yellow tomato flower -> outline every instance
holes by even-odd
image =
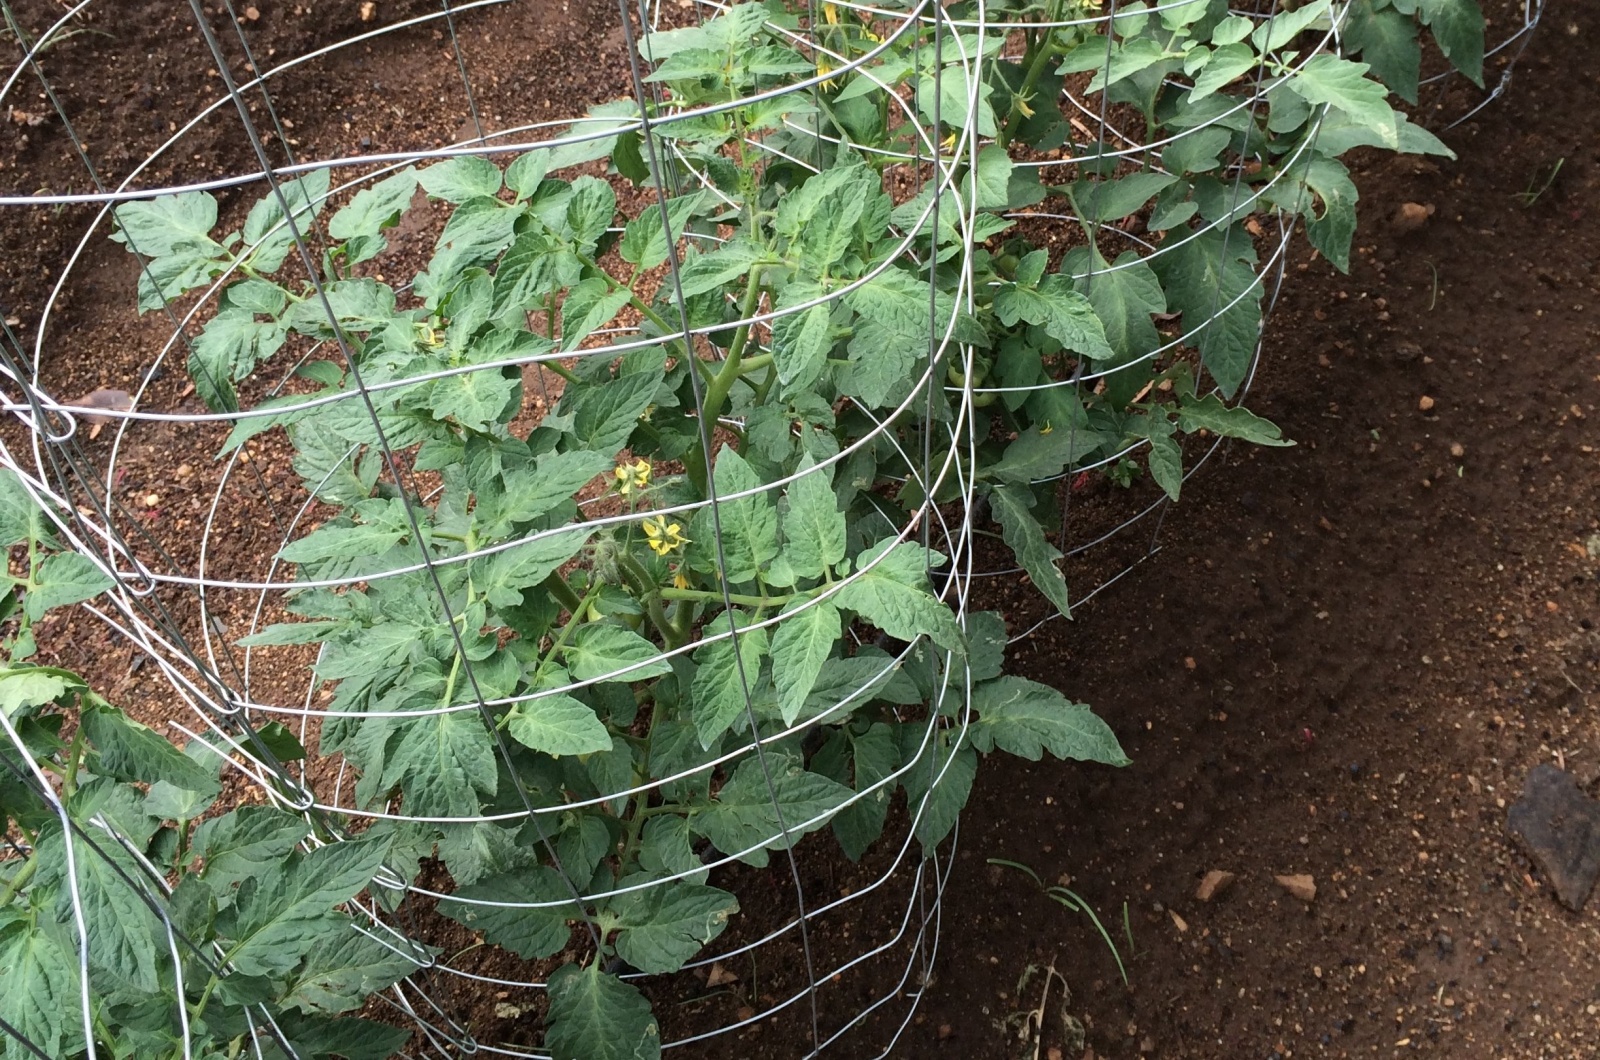
[[[678,589],[689,589],[690,583],[686,575],[682,572],[681,568],[674,568],[673,586]]]
[[[822,8],[825,21],[830,25],[839,25],[840,21],[839,12],[835,3],[823,3]]]
[[[665,556],[688,543],[689,539],[683,535],[681,524],[674,522],[669,524],[664,516],[657,515],[646,519],[642,525],[649,547],[658,555]]]
[[[646,488],[651,480],[652,469],[649,462],[641,459],[632,464],[620,463],[614,468],[615,487],[621,496],[629,496],[634,490]]]

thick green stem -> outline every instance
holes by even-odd
[[[542,585],[558,602],[570,612],[576,613],[582,606],[579,598],[559,573],[551,573],[544,581]]]
[[[1054,31],[1046,28],[1032,47],[1033,54],[1022,83],[1013,95],[1007,121],[997,134],[996,141],[999,146],[1007,147],[1014,137],[1016,126],[1020,124],[1021,108],[1032,93],[1050,60],[1058,54]]]
[[[720,592],[670,588],[665,588],[659,591],[662,599],[680,601],[690,601],[708,603],[721,603],[725,600],[740,606],[758,608],[783,607],[804,594],[793,594],[777,596],[730,594],[726,596]]]
[[[26,863],[15,873],[4,891],[0,893],[0,907],[8,906],[15,896],[29,881],[37,868],[38,860],[36,856],[30,856]]]
[[[531,683],[537,687],[545,667],[561,652],[579,624],[583,621],[585,615],[594,599],[598,596],[603,583],[597,580],[587,591],[577,608],[573,609],[567,622],[563,627],[556,640],[540,664]]]
[[[701,498],[708,496],[708,484],[710,480],[710,455],[705,444],[716,428],[717,421],[734,383],[740,376],[744,351],[749,341],[751,326],[747,323],[738,329],[725,361],[707,389],[701,410],[702,434],[684,459],[685,467]],[[752,265],[748,278],[748,285],[740,309],[741,320],[754,316],[762,291],[760,279],[761,264]]]

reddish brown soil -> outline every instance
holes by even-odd
[[[938,975],[897,1056],[1034,1057],[1001,1024],[1039,1003],[1039,976],[1018,992],[1025,970],[1055,964],[1072,996],[1052,986],[1039,1057],[1347,1057],[1580,1058],[1600,1054],[1600,913],[1566,914],[1504,831],[1505,809],[1534,763],[1557,761],[1600,795],[1600,620],[1596,410],[1600,171],[1588,117],[1600,108],[1600,11],[1556,2],[1505,98],[1446,137],[1462,160],[1434,164],[1372,156],[1357,167],[1363,218],[1352,276],[1300,256],[1267,338],[1267,362],[1252,404],[1300,444],[1291,450],[1234,449],[1189,485],[1159,535],[1160,552],[1067,623],[1050,623],[1016,655],[1017,669],[1095,705],[1115,726],[1135,764],[1122,772],[994,759],[979,776],[945,903]],[[186,5],[139,0],[58,46],[42,60],[103,176],[117,179],[165,138],[165,119],[221,92]],[[450,43],[425,27],[359,49],[353,66],[313,62],[273,94],[307,156],[437,146],[472,132]],[[461,18],[478,108],[489,128],[571,114],[624,90],[618,51],[612,3],[524,4]],[[57,312],[45,381],[63,396],[132,383],[167,333],[163,321],[134,322],[134,271],[99,232]],[[133,434],[117,491],[187,564],[209,487],[185,485],[179,465],[205,480],[216,439],[153,427]],[[30,339],[51,284],[91,214],[72,208],[5,211],[0,305]],[[152,721],[184,715],[151,668],[132,670],[129,650],[82,617],[56,623],[52,658],[85,669],[116,698]],[[259,62],[365,29],[353,2],[262,0],[246,31]],[[82,169],[55,119],[0,129],[0,189],[87,189]],[[148,177],[198,179],[248,166],[236,114],[224,111]],[[817,934],[818,965],[849,958],[856,940],[898,921],[900,889]],[[1069,887],[1097,911],[1121,951],[1129,987],[1095,929],[989,858],[1014,859]],[[699,1056],[800,1056],[810,1020],[799,1012]],[[212,543],[218,568],[250,570],[278,534],[239,511]],[[490,1020],[497,999],[482,991],[439,999],[486,1041],[530,1041],[531,1027]],[[754,937],[781,913],[784,888],[743,873],[746,914],[728,937]],[[831,896],[863,878],[817,842],[803,848],[807,889]],[[737,990],[675,1009],[668,1022],[690,1030],[729,1020],[742,1002]],[[1400,234],[1387,220],[1404,201],[1438,207],[1420,231]],[[872,1056],[887,1032],[875,1022],[829,1055]],[[264,447],[262,495],[293,485],[280,453]],[[1196,882],[1212,868],[1239,876],[1213,903],[1194,899]],[[822,1023],[835,1027],[861,992],[851,985],[824,997]],[[1310,874],[1318,894],[1304,904],[1273,883],[1274,874]],[[259,697],[292,698],[296,674],[258,673]],[[769,991],[799,957],[793,948],[762,955]],[[13,4],[31,30],[58,16],[54,3]],[[417,0],[377,4],[381,22],[438,8]],[[152,393],[179,409],[183,373],[174,371]],[[1086,1044],[1070,1051],[1062,1011],[1086,1026]],[[223,194],[224,214],[239,215],[256,191]],[[1555,181],[1529,205],[1520,200],[1561,161]],[[172,594],[180,622],[193,617],[193,602]]]

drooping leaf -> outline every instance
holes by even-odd
[[[913,641],[924,635],[942,648],[959,653],[964,650],[961,632],[949,607],[932,593],[926,573],[928,567],[942,565],[945,557],[913,543],[887,539],[863,552],[856,560],[856,572],[833,598],[841,608],[855,612],[891,636],[906,641]]]
[[[39,565],[36,575],[37,586],[24,597],[24,609],[30,620],[37,621],[50,609],[78,603],[92,598],[113,587],[114,581],[86,556],[72,552],[60,552],[46,557]]]
[[[863,733],[849,735],[854,791],[860,794],[877,785],[875,790],[840,810],[833,822],[833,830],[845,854],[853,861],[858,861],[882,834],[895,785],[881,783],[899,767],[900,760],[891,725],[879,721]]]
[[[366,887],[383,862],[387,844],[371,841],[357,840],[333,843],[306,854],[291,853],[259,877],[251,877],[240,887],[229,955],[237,972],[244,975],[282,975],[293,969],[301,959],[326,940],[328,929],[340,919],[332,910]]]
[[[800,714],[823,666],[840,637],[840,617],[838,609],[829,599],[818,602],[797,601],[788,605],[773,637],[771,648],[774,685],[778,692],[780,711],[785,725],[792,725]]]
[[[726,854],[738,854],[753,847],[742,859],[757,868],[767,865],[767,849],[783,849],[786,834],[793,840],[826,825],[829,813],[851,795],[849,789],[826,777],[805,771],[798,761],[766,751],[766,768],[753,755],[743,760],[717,794],[712,804],[690,817],[691,827]],[[766,770],[771,770],[770,789]]]
[[[360,1008],[371,995],[386,989],[401,979],[419,970],[428,955],[421,953],[414,960],[399,949],[406,944],[394,939],[390,944],[356,929],[353,923],[319,943],[290,977],[283,1004],[307,1012],[342,1013]]]
[[[581,755],[610,750],[613,743],[612,737],[593,709],[572,696],[561,694],[548,694],[516,704],[506,718],[507,728],[511,736],[526,747],[552,755]]]
[[[601,970],[597,961],[585,969],[568,963],[550,975],[548,984],[549,1008],[545,1045],[553,1060],[658,1060],[661,1052],[660,1033],[648,1000],[633,986]]]
[[[1086,705],[1072,702],[1051,687],[1018,676],[1004,676],[977,685],[973,691],[972,705],[979,718],[967,729],[973,746],[981,753],[999,749],[1036,762],[1045,751],[1058,758],[1097,762],[1117,766],[1130,764],[1111,729]]]
[[[844,559],[846,550],[846,522],[831,484],[832,467],[819,469],[809,454],[802,458],[796,469],[797,478],[788,486],[787,507],[783,517],[784,555],[797,576],[804,578],[819,578]]]
[[[1482,9],[1475,0],[1420,0],[1418,7],[1422,20],[1431,30],[1441,50],[1456,68],[1479,86],[1483,86],[1483,65],[1485,46],[1485,24]]]
[[[1390,89],[1408,102],[1416,104],[1418,96],[1421,52],[1415,20],[1392,7],[1380,7],[1371,0],[1358,0],[1350,5],[1350,13],[1345,32],[1349,49],[1370,65],[1374,75]]]
[[[441,914],[483,933],[487,940],[512,951],[525,959],[541,959],[560,951],[571,937],[569,921],[582,918],[582,911],[571,899],[571,893],[555,870],[545,865],[494,877],[457,890],[455,898],[441,901],[438,908]],[[478,905],[470,899],[509,905]]]
[[[1261,327],[1261,301],[1265,292],[1254,271],[1255,252],[1250,236],[1241,228],[1221,229],[1209,228],[1201,232],[1174,231],[1151,262],[1167,295],[1169,308],[1183,315],[1183,325],[1200,351],[1203,362],[1225,397],[1231,397],[1243,382],[1255,354]]]
[[[1070,618],[1070,600],[1065,578],[1058,564],[1063,554],[1047,538],[1032,510],[1034,499],[1031,489],[1019,484],[998,485],[990,494],[991,509],[1001,525],[1005,541],[1034,584],[1064,617]]]
[[[618,955],[640,971],[652,974],[676,972],[725,929],[731,916],[740,908],[734,895],[716,888],[680,880],[631,891],[610,901],[609,910],[618,920],[618,932],[615,942]]]
[[[725,638],[706,645],[696,651],[694,657],[698,667],[691,682],[692,718],[703,747],[709,747],[745,713],[747,704],[757,685],[762,661],[768,653],[768,634],[765,628],[747,629],[748,620],[741,617],[736,638]],[[726,631],[728,623],[726,612],[706,628],[708,635]]]
[[[1179,407],[1178,426],[1187,433],[1204,429],[1221,436],[1238,438],[1255,444],[1269,446],[1289,446],[1295,443],[1282,437],[1280,427],[1240,406],[1228,407],[1216,394],[1209,394],[1199,399],[1185,403]]]
[[[968,743],[953,748],[945,739],[935,738],[918,756],[914,766],[902,775],[901,782],[907,794],[908,806],[916,821],[915,834],[925,849],[933,849],[948,836],[969,796],[977,768],[977,754]],[[909,759],[918,754],[923,727],[903,726],[901,730],[902,758]],[[905,744],[913,737],[920,742],[909,747]]]

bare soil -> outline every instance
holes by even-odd
[[[937,975],[896,1055],[966,1057],[1334,1057],[1585,1058],[1600,1055],[1600,901],[1569,914],[1505,831],[1506,810],[1533,765],[1555,762],[1600,796],[1600,509],[1596,396],[1600,373],[1600,162],[1589,116],[1600,111],[1600,9],[1555,1],[1504,98],[1445,137],[1461,160],[1428,162],[1370,154],[1353,167],[1362,195],[1359,252],[1347,277],[1301,250],[1270,328],[1252,408],[1283,426],[1295,449],[1227,449],[1162,523],[1157,553],[1067,622],[1048,623],[1016,654],[1015,668],[1097,706],[1135,761],[1121,772],[996,758],[980,771],[945,900]],[[575,1],[490,9],[457,17],[474,91],[469,101],[444,25],[434,22],[298,68],[272,91],[278,117],[307,158],[439,146],[487,128],[565,117],[626,90],[613,4]],[[103,181],[115,183],[223,86],[186,4],[131,0],[92,9],[86,27],[40,59]],[[47,390],[67,396],[138,383],[170,325],[133,316],[135,272],[98,231],[54,310],[41,370]],[[196,559],[217,438],[155,425],[129,434],[114,492],[182,566]],[[0,308],[28,341],[91,211],[8,208],[0,235]],[[224,11],[210,11],[233,73],[370,29],[355,2],[257,0],[246,59]],[[162,679],[94,621],[56,619],[48,659],[86,670],[107,693],[153,723],[188,716]],[[90,190],[74,146],[41,98],[37,126],[10,114],[0,132],[0,189]],[[226,109],[186,136],[139,181],[202,180],[255,165],[236,113]],[[777,946],[739,988],[705,999],[691,986],[663,988],[675,1030],[709,1029],[739,1015],[741,989],[776,994],[800,955]],[[215,570],[254,571],[280,530],[242,507],[209,538]],[[804,1053],[810,1015],[801,1007],[694,1055],[787,1057]],[[884,891],[815,939],[818,965],[849,957],[855,938],[893,925],[904,893]],[[485,1041],[529,1041],[532,1023],[494,1011],[506,997],[465,991],[439,1000]],[[990,858],[1011,859],[1068,886],[1098,913],[1126,965],[1128,986],[1095,927]],[[834,895],[867,877],[817,842],[803,848],[807,890]],[[1040,1048],[1018,1041],[1007,1018],[1040,1005],[1039,968],[1054,966],[1071,992],[1052,985]],[[782,889],[740,873],[749,938],[777,915]],[[892,1029],[885,1018],[844,1039],[829,1055],[874,1056]],[[259,449],[261,498],[294,485],[281,451]],[[850,987],[823,995],[822,1024],[836,1027],[866,992]],[[1026,594],[1006,584],[992,588],[1016,629],[1032,623]],[[259,697],[293,701],[299,675],[258,672]],[[170,371],[150,392],[157,407],[184,409],[182,370]],[[32,32],[61,15],[55,3],[12,4]],[[1405,202],[1436,207],[1421,228],[1404,232],[1390,220]],[[1194,890],[1211,869],[1237,874],[1232,887],[1205,903]],[[438,10],[437,4],[379,2],[379,23]],[[1315,898],[1294,898],[1273,876],[1310,875]],[[243,212],[255,189],[222,193],[224,214]],[[194,602],[178,592],[168,600],[179,622],[193,620]],[[1071,574],[1104,574],[1093,558]]]

